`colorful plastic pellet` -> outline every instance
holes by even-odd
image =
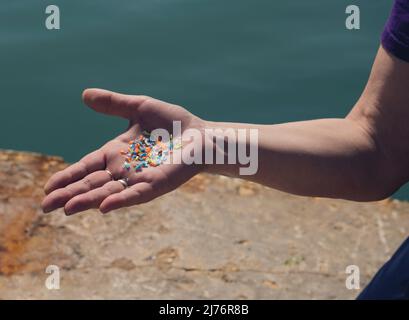
[[[121,149],[120,154],[124,156],[125,160],[123,166],[126,170],[130,170],[132,168],[137,172],[142,170],[142,168],[153,167],[159,166],[165,162],[169,154],[172,154],[173,150],[181,147],[181,143],[174,144],[172,135],[170,135],[170,141],[166,143],[159,137],[157,140],[152,140],[150,132],[144,131],[137,139],[129,141],[127,152]]]

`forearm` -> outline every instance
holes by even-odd
[[[240,164],[235,165],[227,164],[227,158],[225,164],[206,166],[209,172],[232,176],[236,176],[287,192],[300,195],[313,196],[333,197],[365,201],[383,198],[392,191],[382,187],[388,185],[382,173],[384,164],[382,156],[373,140],[356,122],[346,119],[324,119],[320,120],[297,122],[274,125],[257,125],[222,123],[211,123],[210,126],[224,129],[231,128],[258,129],[258,169],[256,174],[248,176],[240,176],[239,171]]]
[[[208,123],[210,127],[233,128],[251,128],[258,129],[259,135],[258,146],[259,154],[257,174],[242,177],[284,191],[300,195],[330,197],[364,201],[381,199],[389,196],[401,186],[409,180],[409,128],[408,124],[409,114],[409,63],[399,60],[380,47],[373,66],[368,82],[362,95],[350,113],[343,119],[326,119],[271,125],[257,125],[222,123]],[[209,165],[205,168],[210,172],[239,177],[238,165]]]

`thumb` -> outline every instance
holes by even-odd
[[[134,95],[130,95],[122,94],[106,90],[100,89],[96,89],[92,88],[84,90],[82,97],[85,104],[91,108],[96,111],[104,114],[122,117],[128,119],[134,118],[138,107],[147,100],[150,99],[146,96]]]

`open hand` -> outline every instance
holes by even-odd
[[[83,99],[86,104],[97,112],[122,117],[129,120],[129,124],[125,132],[108,142],[99,149],[88,154],[80,160],[63,170],[54,174],[45,185],[46,196],[42,203],[43,212],[49,212],[64,206],[65,213],[69,215],[92,208],[98,208],[103,214],[119,208],[147,202],[176,188],[191,178],[202,169],[200,165],[172,164],[163,164],[156,167],[148,167],[139,172],[125,170],[122,166],[124,159],[120,154],[120,150],[127,150],[129,141],[134,139],[144,130],[150,131],[160,127],[171,132],[173,121],[181,121],[182,132],[187,129],[192,128],[202,130],[205,122],[181,107],[145,96],[138,96],[126,95],[100,89],[86,89],[83,94]],[[127,179],[128,188],[116,180]]]

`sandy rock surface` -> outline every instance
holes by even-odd
[[[376,271],[390,256],[409,233],[409,204],[393,200],[371,203],[358,203],[336,200],[296,197],[240,180],[208,175],[199,175],[179,189],[150,203],[121,210],[103,216],[95,209],[67,218],[62,210],[46,215],[42,214],[40,204],[43,194],[42,188],[47,178],[54,172],[67,166],[61,158],[29,153],[2,150],[0,154],[0,299],[191,299],[353,299],[360,291],[346,289],[345,282],[346,277],[345,268],[349,265],[358,265],[362,289]],[[44,284],[48,275],[44,271],[49,264],[60,267],[60,290],[48,290]]]

